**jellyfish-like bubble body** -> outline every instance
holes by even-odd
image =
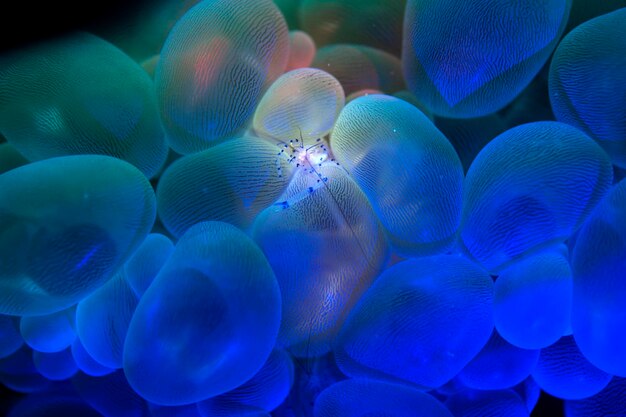
[[[33,362],[35,367],[40,374],[48,379],[55,381],[59,381],[68,379],[78,372],[78,368],[73,358],[70,346],[62,351],[49,353],[33,351]]]
[[[402,57],[404,75],[410,90],[434,113],[442,116],[458,118],[479,117],[496,111],[514,99],[539,71],[555,48],[567,22],[571,0],[529,0],[522,2],[501,2],[497,0],[475,0],[470,2],[459,0],[408,0],[405,13]]]
[[[123,355],[124,371],[133,389],[144,398],[158,405],[181,405],[193,403],[232,390],[254,376],[268,358],[275,343],[280,323],[281,310],[280,291],[272,269],[260,249],[244,233],[233,226],[222,222],[204,222],[191,227],[178,242],[174,252],[141,299],[132,318],[126,338]]]
[[[150,233],[127,262],[124,266],[124,277],[137,296],[140,297],[149,286],[174,250],[174,245],[168,237],[158,233]]]
[[[154,223],[156,207],[153,189],[147,179],[138,169],[126,162],[112,157],[96,155],[81,155],[53,158],[37,162],[6,172],[0,178],[0,313],[15,315],[40,315],[62,310],[76,303],[105,283],[143,240]]]
[[[290,44],[289,49],[290,53],[286,71],[290,71],[296,69],[310,67],[316,53],[316,46],[314,40],[305,32],[296,30],[289,32],[289,40]]]
[[[237,136],[245,128],[263,92],[283,71],[287,64],[289,43],[287,28],[283,17],[271,0],[204,0],[191,9],[179,20],[170,33],[162,49],[155,76],[157,98],[162,120],[171,146],[177,153],[186,154],[201,151],[227,138]]]
[[[141,67],[116,47],[101,39],[86,33],[77,33],[3,55],[0,59],[0,105],[4,110],[0,114],[0,130],[10,143],[29,160],[34,161],[73,154],[99,154],[117,157],[133,164],[148,177],[153,176],[166,160],[167,148],[157,109],[153,83]]]
[[[464,185],[463,210],[460,229],[461,240],[471,255],[490,271],[497,271],[513,260],[534,250],[564,241],[575,231],[607,191],[612,181],[612,169],[609,158],[597,144],[582,132],[568,125],[556,122],[538,122],[518,126],[503,133],[489,143],[478,155],[468,170]]]
[[[493,293],[493,282],[490,276],[477,265],[458,255],[439,255],[408,260],[397,264],[385,271],[374,283],[350,313],[341,331],[334,351],[340,369],[348,375],[407,381],[422,387],[439,387],[457,375],[480,351],[489,339],[493,329],[492,309]]]
[[[401,99],[382,95],[371,95],[359,98],[349,103],[339,117],[331,137],[331,146],[335,157],[351,175],[367,196],[396,249],[404,253],[435,253],[447,247],[453,240],[460,221],[463,174],[462,166],[454,149],[445,137],[418,109]]]
[[[26,343],[32,348],[41,352],[59,352],[70,346],[76,337],[75,328],[75,308],[70,308],[51,314],[38,316],[22,317],[20,321],[20,332]]]

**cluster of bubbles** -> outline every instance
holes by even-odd
[[[78,32],[0,55],[0,334],[0,383],[17,394],[7,416],[301,417],[402,416],[443,417],[530,416],[542,391],[562,400],[567,417],[626,416],[626,168],[626,1],[614,0],[593,6],[585,0],[462,0],[205,0],[159,6],[163,17],[124,39]]]

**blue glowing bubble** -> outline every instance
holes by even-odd
[[[413,417],[418,413],[420,417],[452,417],[451,413],[436,399],[430,395],[419,391],[414,388],[402,385],[379,381],[363,379],[353,379],[336,383],[322,392],[314,403],[314,417],[351,417],[374,416]]]
[[[355,44],[334,44],[319,49],[316,54],[311,66],[326,71],[335,77],[340,83],[347,96],[362,90],[377,90],[389,94],[397,92],[406,88],[402,74],[402,68],[400,60],[395,56],[378,49]]]
[[[343,170],[333,162],[315,166],[311,164],[296,171],[288,187],[276,203],[259,214],[253,226],[253,236],[267,257],[275,272],[281,289],[283,314],[278,343],[296,356],[317,356],[327,352],[334,337],[350,309],[378,274],[387,258],[387,241],[378,220],[364,194]]]
[[[570,124],[582,130],[596,140],[609,154],[616,165],[626,168],[626,76],[623,69],[626,64],[626,7],[583,23],[567,35],[560,44],[551,63],[549,84],[551,101],[554,113],[559,121]]]
[[[155,233],[151,233],[137,249],[133,255],[124,266],[124,277],[137,296],[140,297],[144,293],[174,250],[174,245],[170,239],[162,234]]]
[[[576,400],[593,396],[605,388],[611,380],[612,376],[600,370],[587,361],[578,348],[573,336],[565,336],[552,345],[542,349],[536,368],[532,371],[532,376],[542,390],[557,398]]]
[[[289,354],[282,350],[274,349],[261,369],[249,380],[242,385],[229,392],[198,403],[200,414],[205,417],[227,417],[231,416],[240,410],[249,410],[256,411],[260,409],[268,412],[273,410],[285,400],[294,382],[294,364]]]
[[[287,28],[282,16],[271,0],[204,0],[191,9],[179,20],[170,33],[163,47],[156,71],[155,80],[159,109],[171,146],[177,153],[186,154],[206,149],[224,139],[235,136],[245,128],[265,88],[282,73],[287,63],[289,42]]]
[[[572,293],[572,274],[568,260],[555,250],[548,250],[525,258],[503,270],[498,277],[495,284],[494,311],[494,319],[496,327],[502,336],[509,342],[517,346],[528,349],[538,349],[551,345],[567,332],[571,325]]]
[[[20,332],[20,322],[19,318],[10,316],[0,315],[0,359],[9,356],[18,350],[23,345],[24,341]]]
[[[33,361],[33,350],[24,345],[8,357],[0,359],[0,383],[12,390],[21,393],[28,393],[43,392],[50,388],[51,384],[50,380],[42,376],[37,370]]]
[[[97,154],[108,155],[128,161],[149,177],[153,176],[165,161],[167,148],[157,109],[153,83],[141,67],[117,48],[105,41],[87,33],[77,33],[61,38],[0,56],[0,106],[8,109],[0,114],[0,129],[10,143],[29,160],[33,161],[66,155],[83,154]]]
[[[81,371],[87,375],[99,377],[116,371],[114,369],[106,367],[98,362],[87,352],[78,338],[76,338],[72,344],[71,349],[74,360]]]
[[[403,100],[383,95],[371,95],[356,99],[347,105],[340,115],[331,137],[331,144],[334,155],[364,191],[385,228],[389,231],[390,239],[400,252],[415,253],[436,252],[446,248],[454,238],[460,220],[463,173],[461,163],[451,144],[421,112]]]
[[[115,372],[99,377],[93,377],[80,373],[72,378],[72,385],[85,402],[95,409],[105,417],[145,417],[149,416],[147,403],[130,387],[122,370],[116,370]]]
[[[78,368],[73,358],[71,350],[69,347],[59,352],[48,353],[33,351],[33,362],[35,367],[40,374],[49,380],[58,381],[69,379],[78,372]]]
[[[15,168],[28,164],[29,161],[20,153],[19,153],[15,147],[10,144],[6,143],[0,143],[0,174],[1,174]]]
[[[554,122],[537,122],[516,127],[505,132],[493,140],[481,151],[472,164],[465,178],[463,206],[460,234],[463,243],[471,255],[491,271],[495,271],[532,250],[563,241],[572,234],[606,192],[612,181],[612,168],[608,157],[596,143],[580,131],[570,126]]]
[[[402,56],[404,75],[410,90],[434,113],[442,116],[463,118],[484,116],[501,108],[514,99],[539,71],[551,54],[565,28],[572,0],[529,0],[522,2],[501,2],[497,0],[476,0],[469,2],[454,0],[409,0],[405,12],[403,50]]]
[[[104,366],[114,369],[121,368],[123,364],[122,358],[124,343],[131,319],[139,301],[137,296],[126,280],[124,272],[119,272],[110,280],[96,291],[81,301],[78,305],[76,311],[76,329],[82,345],[92,358]]]
[[[130,164],[108,156],[83,155],[54,158],[30,164],[0,175],[0,310],[0,314],[23,315],[48,314],[71,306],[104,284],[132,253],[145,237],[154,223],[156,207],[154,193],[150,184],[143,174]]]
[[[26,343],[32,348],[41,352],[58,352],[63,350],[70,346],[76,337],[75,328],[75,309],[71,308],[53,314],[40,316],[22,317],[20,321],[20,332]]]
[[[608,385],[599,393],[591,397],[579,400],[567,400],[564,405],[565,415],[568,417],[594,417],[621,416],[625,415],[626,409],[626,378],[614,377]]]
[[[480,352],[474,357],[458,376],[459,380],[466,386],[473,389],[486,390],[495,390],[511,388],[525,380],[534,368],[539,356],[539,350],[522,349],[512,345],[502,338],[495,330],[490,339]]]
[[[205,151],[183,157],[171,165],[162,175],[157,191],[157,197],[159,216],[166,228],[175,236],[179,237],[190,227],[201,221],[225,221],[243,229],[248,228],[258,213],[273,203],[287,186],[292,166],[284,159],[277,156],[280,151],[278,146],[257,138],[243,137],[228,141]]]
[[[147,400],[158,405],[181,405],[193,403],[232,390],[254,376],[269,356],[274,345],[280,324],[281,307],[279,287],[270,266],[260,250],[243,232],[228,224],[219,222],[204,222],[191,227],[179,241],[174,252],[141,299],[132,318],[124,346],[124,372],[134,390]]]
[[[339,335],[335,353],[338,365],[343,372],[353,377],[362,376],[409,381],[423,387],[439,387],[457,375],[479,352],[487,342],[493,330],[492,308],[493,296],[493,281],[485,271],[463,257],[451,255],[440,255],[409,260],[399,263],[388,269],[377,279],[351,312]]]
[[[455,417],[529,417],[530,414],[521,398],[513,390],[487,391],[481,391],[467,390],[451,396],[445,403],[445,404]]]
[[[537,384],[532,377],[528,377],[525,381],[519,384],[512,388],[513,391],[517,393],[525,404],[529,413],[532,413],[538,402],[541,394],[541,389]]]
[[[626,327],[626,287],[624,283],[626,276],[626,193],[626,180],[621,180],[594,210],[579,232],[572,256],[573,288],[572,328],[576,343],[585,357],[595,366],[612,375],[626,376],[626,335],[624,331]]]

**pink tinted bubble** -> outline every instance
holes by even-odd
[[[290,31],[289,33],[290,53],[287,66],[285,72],[295,69],[310,67],[311,63],[312,63],[316,53],[316,46],[313,40],[306,32],[300,31]]]

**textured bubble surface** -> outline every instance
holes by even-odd
[[[455,417],[529,417],[529,413],[525,405],[517,394],[511,390],[491,391],[470,391],[472,390],[459,393],[452,396],[444,403]]]
[[[608,157],[596,143],[580,131],[567,125],[554,122],[538,122],[519,126],[503,133],[493,140],[481,151],[472,164],[465,179],[460,237],[469,253],[490,270],[496,270],[514,259],[542,246],[563,241],[572,234],[606,192],[612,180],[612,169]]]
[[[22,317],[19,322],[19,326],[20,332],[25,342],[32,348],[41,352],[58,352],[70,346],[76,337],[75,328],[75,308],[69,309],[46,315],[26,317]]]
[[[153,176],[165,161],[167,149],[157,110],[153,83],[141,67],[117,48],[105,41],[87,33],[79,33],[0,56],[0,107],[7,110],[0,112],[0,131],[19,152],[32,161],[67,155],[82,154],[99,154],[112,156],[128,161],[149,177]]]
[[[594,417],[619,416],[623,414],[626,407],[626,379],[617,377],[614,377],[607,387],[597,395],[585,399],[565,401],[565,415],[568,417]]]
[[[368,197],[381,221],[389,233],[392,243],[402,251],[410,253],[430,252],[439,250],[449,244],[453,238],[459,223],[461,206],[463,171],[460,161],[452,146],[430,121],[415,107],[400,99],[382,95],[373,95],[359,98],[349,103],[340,115],[331,138],[331,144],[334,155],[349,172]]]
[[[134,390],[149,401],[161,405],[181,405],[193,403],[229,391],[254,376],[269,356],[275,342],[280,322],[280,292],[273,272],[259,248],[241,231],[230,225],[219,222],[203,222],[189,229],[177,243],[175,251],[141,299],[131,320],[123,351],[124,372]]]
[[[260,0],[252,2],[245,0],[204,0],[186,13],[177,23],[170,33],[162,49],[155,77],[158,104],[171,147],[178,153],[187,154],[203,150],[224,139],[235,136],[245,128],[265,88],[280,75],[286,66],[289,54],[289,40],[285,20],[271,0]]]
[[[487,273],[475,264],[459,256],[440,255],[409,260],[395,265],[384,272],[374,283],[351,312],[341,331],[335,352],[338,363],[343,372],[351,376],[364,376],[408,381],[423,387],[438,387],[449,381],[477,354],[487,342],[493,329],[491,308],[493,299],[493,282]]]
[[[498,110],[514,99],[539,71],[549,57],[565,27],[571,4],[570,0],[534,0],[522,2],[502,2],[495,0],[478,0],[470,2],[454,0],[408,0],[405,13],[402,57],[404,74],[409,88],[434,114],[450,117],[479,117]]]
[[[154,221],[156,205],[152,188],[143,174],[130,164],[107,156],[83,155],[48,159],[12,170],[0,176],[0,289],[0,313],[22,315],[47,314],[68,307],[92,292],[109,279],[147,235]]]
[[[560,44],[551,63],[549,84],[552,107],[558,120],[575,126],[594,138],[611,156],[614,163],[621,167],[626,167],[626,75],[623,70],[626,65],[626,7],[583,23],[567,35]]]

